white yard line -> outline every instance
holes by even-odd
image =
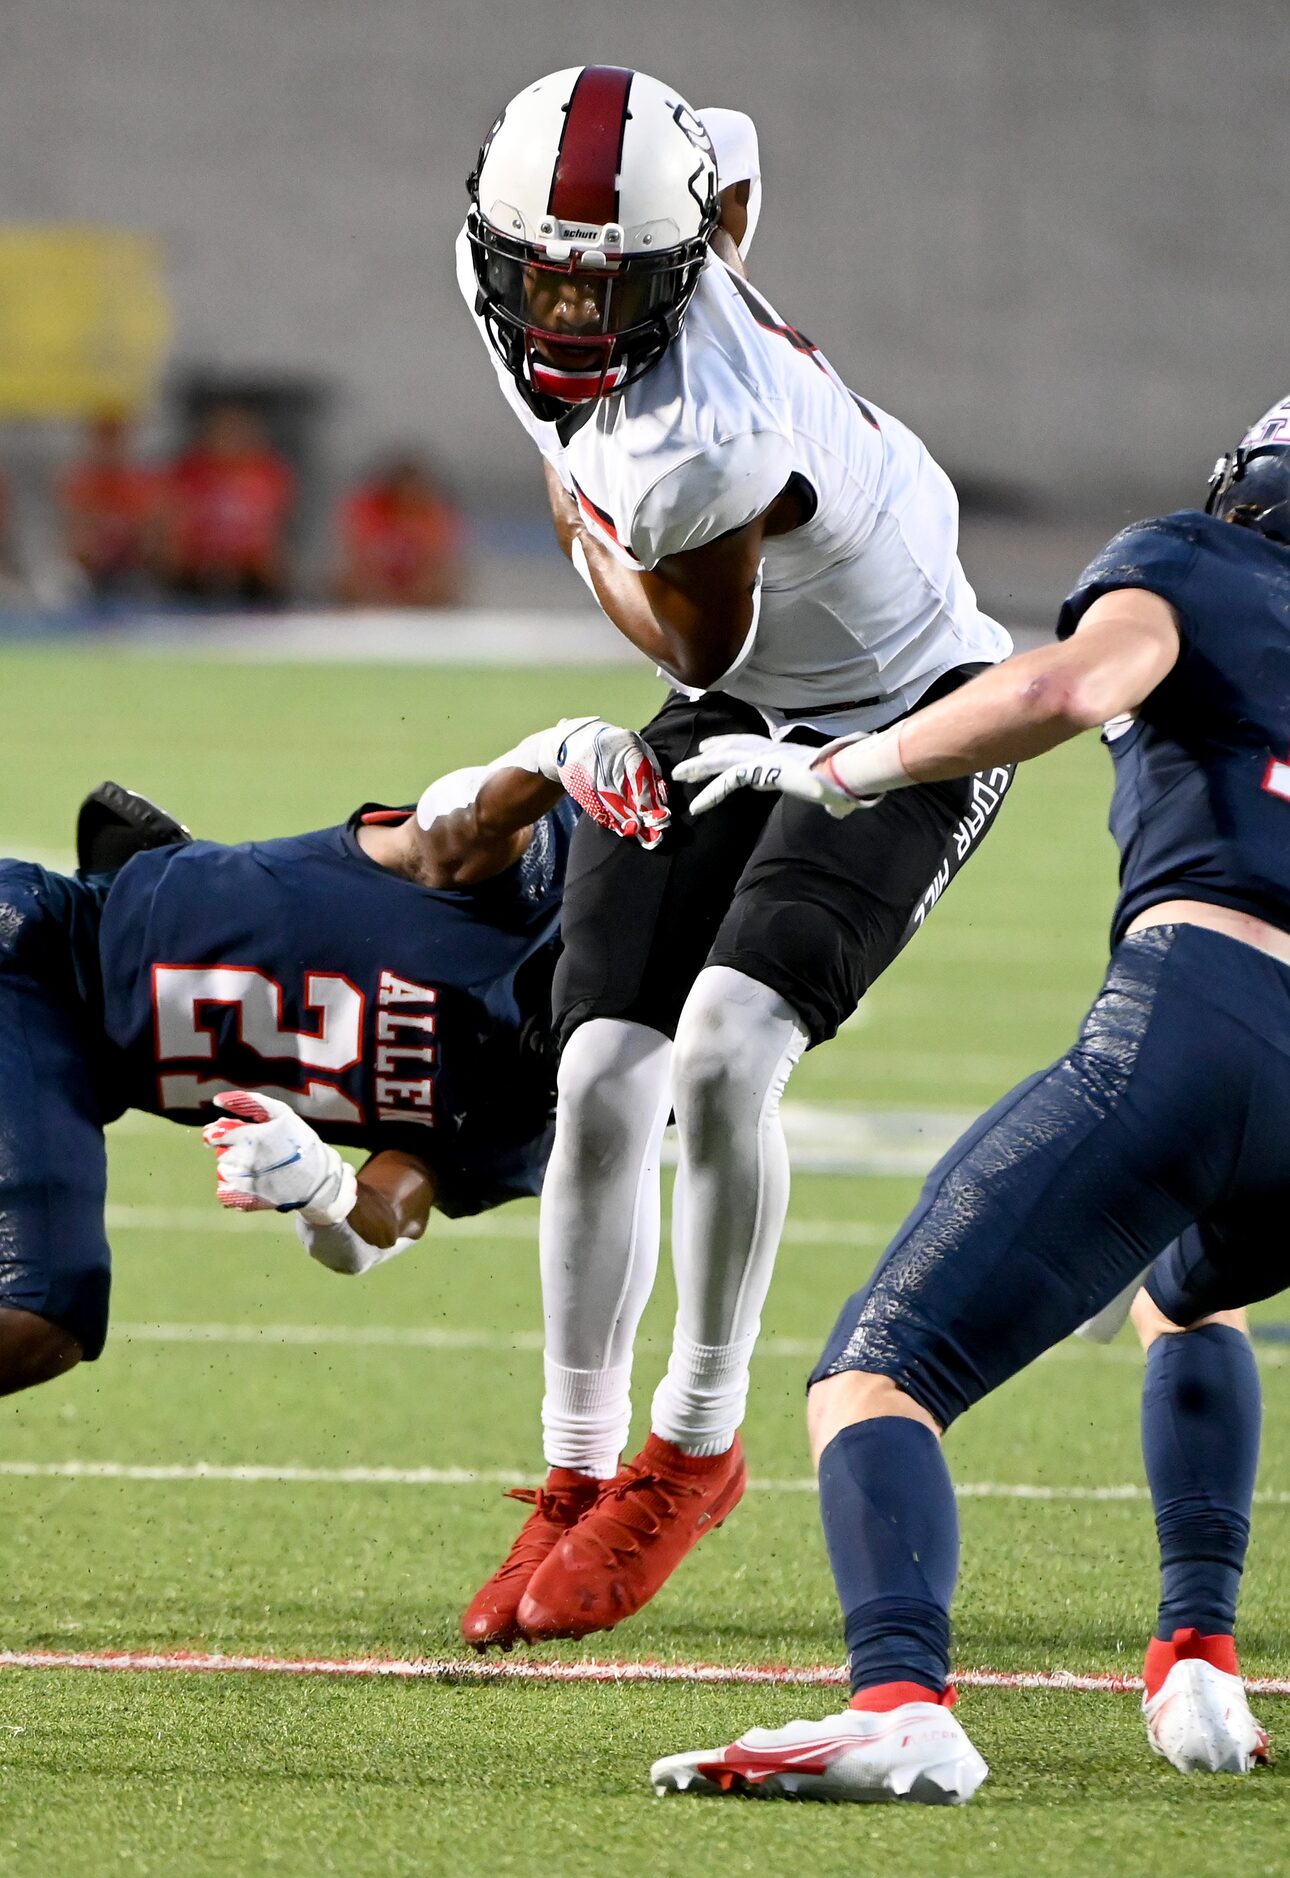
[[[345,1324],[269,1324],[200,1322],[124,1322],[114,1326],[112,1335],[117,1343],[234,1345],[253,1348],[304,1347],[404,1348],[448,1351],[541,1352],[543,1336],[538,1330],[504,1331],[490,1328]],[[1048,1351],[1039,1361],[1094,1361],[1140,1365],[1142,1358],[1136,1343],[1127,1339],[1108,1347],[1074,1337]],[[821,1338],[766,1337],[757,1345],[757,1357],[814,1361],[823,1346]],[[1278,1367],[1290,1362],[1290,1346],[1258,1344],[1258,1360],[1261,1366]],[[666,1339],[642,1338],[639,1348],[667,1348]]]
[[[241,1484],[444,1487],[514,1485],[526,1478],[520,1470],[417,1467],[407,1468],[366,1466],[328,1467],[252,1463],[230,1464],[201,1461],[181,1463],[140,1463],[86,1460],[28,1461],[0,1459],[0,1477],[128,1482],[197,1482]],[[963,1499],[1050,1502],[1139,1502],[1149,1498],[1147,1488],[1132,1484],[1106,1485],[1006,1483],[986,1481],[959,1484],[955,1491]],[[751,1477],[749,1491],[782,1494],[814,1494],[814,1478]],[[1258,1491],[1255,1502],[1271,1506],[1290,1505],[1290,1492]]]
[[[0,1650],[0,1668],[112,1672],[251,1673],[308,1677],[413,1679],[446,1682],[519,1682],[565,1684],[675,1684],[846,1687],[849,1673],[840,1665],[706,1664],[583,1660],[568,1662],[466,1658],[397,1659],[377,1657],[305,1658],[182,1651],[100,1651]],[[1138,1693],[1142,1687],[1141,1678],[1062,1671],[997,1671],[986,1668],[957,1670],[952,1677],[956,1687],[1048,1690],[1066,1693]],[[1246,1689],[1258,1695],[1290,1695],[1290,1679],[1247,1678]]]
[[[540,1353],[545,1342],[541,1330],[504,1331],[487,1329],[418,1326],[209,1323],[144,1323],[123,1323],[113,1328],[114,1343],[229,1345],[270,1350],[285,1347],[397,1348],[454,1352]],[[807,1361],[819,1356],[821,1340],[768,1338],[759,1347],[759,1355]],[[637,1347],[648,1350],[667,1348],[664,1338],[640,1338]]]
[[[794,1173],[872,1177],[922,1177],[976,1118],[971,1109],[939,1107],[871,1108],[853,1101],[856,1091],[889,1080],[934,1082],[939,1088],[952,1088],[955,1075],[991,1085],[1019,1078],[1016,1061],[1003,1057],[963,1058],[921,1053],[869,1053],[853,1045],[843,1061],[839,1051],[832,1082],[825,1078],[824,1089],[836,1088],[840,1097],[786,1102],[782,1112]],[[201,1229],[200,1209],[159,1209],[109,1205],[109,1226],[147,1228],[154,1219],[163,1222],[157,1229]],[[129,1112],[108,1129],[108,1139],[182,1139],[161,1117]],[[481,1219],[458,1223],[457,1230],[487,1233],[496,1230]],[[664,1145],[664,1161],[674,1166],[676,1157],[674,1131],[669,1130]]]
[[[284,1232],[283,1221],[269,1212],[231,1215],[212,1202],[209,1206],[159,1206],[109,1203],[105,1211],[108,1231],[128,1230],[182,1233],[235,1233],[250,1230]],[[537,1216],[497,1213],[452,1220],[435,1217],[426,1245],[456,1238],[504,1240],[537,1243]],[[786,1245],[884,1246],[891,1233],[864,1221],[844,1221],[808,1217],[788,1220],[781,1238]]]

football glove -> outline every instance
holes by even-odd
[[[491,773],[511,766],[528,770],[560,785],[594,822],[626,839],[634,839],[647,849],[657,846],[670,820],[665,779],[653,754],[637,734],[594,717],[561,720],[557,725],[531,734],[488,766]]]
[[[217,1154],[217,1201],[222,1206],[238,1210],[298,1211],[311,1224],[335,1224],[347,1218],[356,1201],[356,1178],[353,1168],[284,1102],[250,1091],[234,1091],[215,1097],[215,1104],[229,1113],[204,1128],[202,1139]]]
[[[660,842],[670,819],[666,782],[654,756],[637,733],[595,719],[563,721],[554,731],[559,740],[554,756],[555,774],[568,795],[599,825],[650,850]]]
[[[683,760],[674,771],[677,781],[693,783],[715,778],[690,803],[690,813],[696,817],[716,807],[740,787],[782,793],[824,807],[833,817],[845,817],[858,807],[873,805],[877,797],[858,798],[849,794],[827,774],[812,767],[823,753],[820,748],[786,743],[754,734],[732,734],[704,739],[697,754]]]

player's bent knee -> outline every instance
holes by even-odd
[[[0,1309],[0,1395],[14,1393],[42,1382],[53,1380],[75,1367],[82,1360],[83,1350],[79,1341],[60,1325],[32,1313],[20,1310]]]
[[[806,1034],[793,1010],[775,991],[727,967],[714,967],[701,974],[680,1016],[671,1060],[676,1116],[692,1150],[701,1150],[706,1134],[755,1120],[770,1091],[775,1099],[799,1055]],[[768,1019],[781,1030],[768,1032]]]
[[[557,1082],[557,1138],[564,1154],[573,1156],[589,1174],[614,1163],[632,1144],[650,1117],[637,1096],[611,1041],[598,1037],[594,1022],[578,1029],[562,1056]]]
[[[1143,1285],[1139,1290],[1131,1307],[1131,1318],[1144,1353],[1162,1335],[1184,1335],[1190,1331],[1210,1326],[1231,1328],[1249,1336],[1248,1313],[1241,1308],[1215,1312],[1186,1325],[1179,1324],[1167,1317]]]
[[[813,1459],[817,1466],[824,1450],[843,1429],[867,1420],[896,1416],[921,1422],[939,1436],[943,1431],[935,1418],[889,1377],[871,1372],[846,1371],[814,1382],[808,1392],[807,1415]]]
[[[689,1118],[701,1123],[705,1118],[715,1121],[726,1115],[745,1087],[739,1059],[738,1040],[729,1026],[705,1013],[701,1020],[682,1023],[678,1031],[673,1059],[674,1098],[679,1122]]]

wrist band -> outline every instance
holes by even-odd
[[[345,1275],[359,1275],[379,1264],[401,1254],[418,1241],[410,1237],[399,1238],[390,1248],[371,1247],[346,1221],[330,1224],[313,1223],[298,1213],[296,1219],[297,1234],[309,1255],[332,1271]]]
[[[875,734],[830,750],[825,754],[823,766],[826,775],[844,794],[856,801],[910,785],[913,781],[901,761],[899,745],[900,726],[896,724]]]
[[[332,1147],[327,1151],[332,1158],[328,1174],[320,1186],[319,1193],[334,1188],[330,1199],[319,1202],[318,1194],[299,1211],[302,1219],[313,1225],[337,1225],[343,1223],[353,1210],[357,1200],[357,1178],[353,1166]]]

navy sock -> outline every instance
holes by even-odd
[[[1148,1351],[1142,1402],[1142,1446],[1155,1512],[1160,1551],[1162,1587],[1156,1635],[1167,1642],[1178,1628],[1195,1628],[1203,1634],[1231,1634],[1234,1629],[1237,1598],[1249,1537],[1251,1508],[1259,1450],[1262,1396],[1254,1355],[1245,1334],[1227,1326],[1209,1325],[1191,1332],[1159,1336]]]
[[[958,1526],[953,1486],[937,1438],[927,1426],[905,1417],[891,1416],[859,1423],[842,1430],[823,1451],[819,1472],[820,1507],[827,1547],[844,1616],[853,1691],[888,1682],[913,1682],[941,1691],[949,1680],[950,1621],[948,1612],[957,1574]]]

